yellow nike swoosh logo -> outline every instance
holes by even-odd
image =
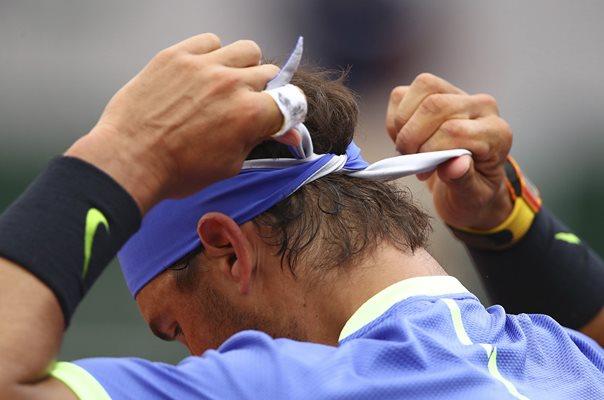
[[[577,245],[581,243],[581,240],[575,234],[571,233],[563,232],[558,232],[560,233],[556,233],[554,238],[557,240],[563,241],[568,243]]]
[[[88,271],[89,263],[92,250],[93,242],[97,229],[99,225],[103,225],[109,233],[109,224],[105,216],[96,208],[92,208],[88,210],[86,217],[84,245],[84,262],[82,274],[82,279],[84,279]]]

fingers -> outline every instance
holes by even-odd
[[[397,150],[404,154],[415,154],[424,143],[432,137],[446,121],[454,119],[469,120],[492,114],[497,115],[498,111],[495,101],[492,97],[485,95],[445,94],[433,94],[426,96],[398,133],[395,140]]]
[[[171,47],[175,50],[180,50],[185,51],[192,54],[199,55],[208,53],[220,48],[221,46],[221,42],[218,36],[212,33],[202,33],[204,34],[197,35],[184,40]]]
[[[278,73],[280,68],[275,65],[271,64],[264,64],[242,69],[240,71],[242,75],[242,78],[247,85],[256,91],[260,91],[264,89],[269,81],[275,77]]]
[[[208,55],[213,61],[225,66],[242,68],[259,65],[262,55],[260,47],[254,42],[250,40],[240,40],[214,51]]]
[[[397,126],[395,119],[396,119],[396,113],[401,102],[409,89],[409,86],[399,86],[394,88],[391,92],[387,109],[386,124],[386,128],[389,135],[392,141],[394,142],[399,131],[401,127]]]
[[[225,66],[242,68],[246,67],[259,65],[262,55],[261,49],[254,41],[248,40],[240,40],[223,47],[218,36],[212,33],[206,33],[197,35],[184,40],[166,49],[168,52],[177,51],[183,51],[195,55],[206,55],[214,62]]]
[[[407,122],[426,98],[431,95],[439,93],[446,94],[466,94],[462,90],[458,88],[441,78],[435,76],[431,74],[424,73],[416,77],[400,102],[396,112],[393,128],[397,131],[401,129]]]
[[[277,66],[270,64],[259,65],[262,54],[258,45],[250,40],[240,40],[221,48],[220,38],[212,33],[205,33],[187,39],[161,52],[161,56],[166,63],[175,60],[200,69],[203,65],[213,65],[241,69],[241,71],[232,70],[226,74],[246,83],[250,87],[256,91],[263,90],[268,81],[276,76],[280,70]],[[193,55],[200,55],[204,57],[179,57],[184,52]]]
[[[471,120],[467,119],[453,119],[445,121],[438,129],[438,131],[429,137],[418,149],[419,152],[437,151],[455,148],[464,148],[470,150],[476,160],[481,162],[492,161],[498,162],[503,160],[509,152],[512,142],[512,132],[508,124],[501,117],[494,115]]]
[[[386,124],[388,133],[395,143],[397,151],[403,154],[451,149],[460,147],[468,149],[477,157],[493,157],[492,149],[497,153],[508,151],[511,145],[511,131],[505,121],[499,117],[499,111],[495,99],[491,96],[483,94],[469,95],[442,79],[430,74],[420,74],[410,86],[399,86],[391,92],[387,113]],[[427,179],[422,174],[419,179]],[[480,123],[466,122],[476,120]]]

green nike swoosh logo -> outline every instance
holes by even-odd
[[[84,262],[82,274],[82,278],[84,279],[88,271],[89,263],[92,250],[93,242],[97,229],[99,225],[103,225],[109,233],[109,224],[106,218],[97,208],[92,208],[88,210],[86,217],[84,244]]]
[[[557,240],[563,241],[568,243],[577,245],[581,243],[581,241],[575,234],[571,233],[563,232],[558,232],[560,233],[556,233],[554,238]]]

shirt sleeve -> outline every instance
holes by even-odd
[[[211,371],[206,371],[204,367],[207,363],[204,357],[191,357],[184,360],[179,365],[173,365],[134,358],[94,358],[78,360],[73,362],[58,362],[51,371],[50,375],[66,384],[81,400],[98,399],[159,399],[212,398],[212,389],[208,381]]]
[[[79,399],[111,400],[105,388],[90,374],[87,371],[76,364],[67,362],[55,362],[49,370],[49,375],[54,378],[61,381],[73,391]]]
[[[51,376],[64,382],[81,400],[95,399],[203,399],[207,398],[220,399],[229,399],[288,398],[288,392],[297,382],[296,377],[307,374],[318,358],[329,357],[334,348],[328,346],[314,345],[311,352],[308,346],[292,345],[293,341],[282,339],[275,340],[263,333],[255,331],[243,331],[228,339],[218,350],[209,350],[201,356],[187,357],[177,365],[173,365],[134,358],[91,358],[68,363],[64,362],[56,363],[50,372]]]

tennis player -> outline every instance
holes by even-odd
[[[600,331],[602,263],[582,242],[542,208],[539,196],[510,157],[511,133],[490,96],[466,94],[440,78],[425,74],[392,92],[387,118],[387,130],[404,156],[368,165],[352,140],[356,125],[357,99],[338,81],[319,71],[298,71],[291,82],[305,93],[309,108],[304,124],[300,92],[285,82],[270,89],[277,67],[258,65],[261,53],[252,42],[239,42],[222,48],[214,35],[199,35],[162,52],[112,99],[96,127],[50,165],[0,219],[0,314],[4,324],[0,341],[0,394],[2,398],[301,398],[388,398],[593,399],[604,396],[604,350],[585,334],[563,327],[547,315],[508,315],[500,305],[486,308],[424,250],[429,230],[428,217],[412,202],[409,193],[385,181],[415,172],[428,182],[439,214],[468,247],[481,269],[492,267],[505,282],[516,282],[528,306],[550,308],[588,333]],[[81,298],[119,248],[122,267],[130,289],[153,333],[165,339],[181,341],[193,354],[175,366],[138,359],[94,359],[54,363],[64,329]],[[508,285],[507,297],[513,297],[516,286]],[[280,143],[265,140],[277,132]],[[536,297],[524,292],[532,284]],[[568,301],[567,310],[555,305]],[[553,298],[533,301],[549,293]]]

